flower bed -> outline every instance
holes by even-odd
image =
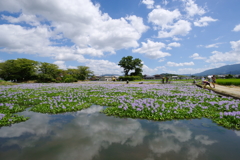
[[[240,101],[227,97],[220,97],[216,94],[192,85],[188,85],[183,83],[171,84],[110,84],[98,83],[90,84],[82,83],[80,84],[24,84],[16,86],[4,86],[0,91],[0,113],[3,114],[2,119],[0,114],[0,125],[10,125],[6,121],[13,123],[27,120],[27,118],[11,114],[22,111],[31,106],[31,111],[55,114],[65,112],[74,112],[89,107],[93,104],[96,104],[108,107],[100,112],[110,115],[121,117],[141,118],[159,121],[177,119],[189,119],[206,117],[211,119],[218,124],[228,128],[240,129],[240,114]],[[13,122],[14,116],[16,116],[16,121]],[[8,116],[4,115],[8,112]]]

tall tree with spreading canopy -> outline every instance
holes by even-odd
[[[124,72],[125,76],[129,76],[128,75],[131,70],[135,70],[134,74],[132,75],[137,75],[141,74],[142,70],[141,68],[143,67],[142,61],[138,58],[135,59],[134,60],[132,56],[126,56],[128,57],[123,57],[120,61],[118,65],[123,68],[124,68]]]
[[[19,58],[15,60],[8,60],[0,64],[0,77],[4,79],[4,80],[25,81],[33,79],[36,75],[37,68],[38,62],[36,61],[31,60],[23,58]]]
[[[85,66],[78,66],[77,69],[78,70],[77,75],[77,79],[82,80],[86,80],[89,76],[93,75],[93,71],[91,71],[89,67]]]
[[[48,63],[46,62],[42,62],[38,67],[38,74],[39,72],[38,77],[39,81],[44,82],[50,82],[55,81],[55,79],[59,76],[60,72],[60,71],[57,65],[55,64]]]

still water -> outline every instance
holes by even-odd
[[[159,122],[138,119],[124,118],[118,118],[106,115],[98,112],[104,108],[96,105],[78,112],[54,115],[44,114],[27,111],[20,113],[23,115],[29,116],[31,119],[25,122],[15,124],[10,127],[4,127],[0,128],[0,159],[3,160],[56,160],[146,160],[214,160],[240,160],[240,131],[229,130],[215,124],[208,119],[183,120]]]

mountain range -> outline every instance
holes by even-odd
[[[240,74],[240,64],[234,64],[232,65],[228,65],[217,68],[207,70],[200,73],[194,74],[192,75],[196,76],[200,76],[215,75],[220,75],[231,74],[233,75]]]

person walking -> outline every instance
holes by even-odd
[[[203,76],[201,80],[202,81],[202,85],[203,85],[205,80]]]
[[[216,76],[214,74],[212,77],[212,82],[213,88],[215,88],[216,78]]]

